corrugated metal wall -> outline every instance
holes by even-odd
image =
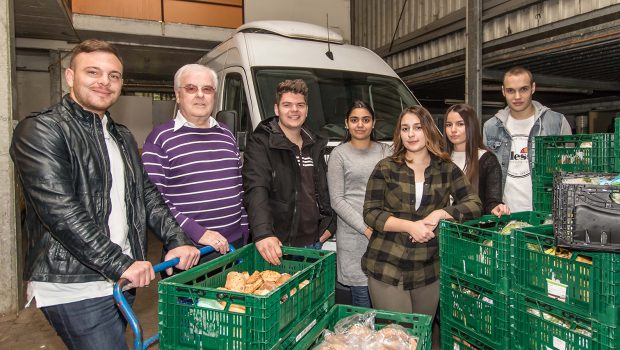
[[[527,6],[497,15],[484,21],[483,43],[563,20],[609,6],[620,3],[618,0],[551,0],[541,1],[520,2]],[[390,44],[405,0],[351,0],[353,25],[352,42],[357,45],[364,46],[376,51]],[[418,31],[423,31],[425,26],[429,25],[464,8],[467,0],[408,0],[394,39],[402,38]],[[396,70],[421,63],[465,48],[465,30],[461,29],[451,33],[436,37],[402,51],[389,55],[383,58]],[[504,5],[507,1],[489,0],[482,3],[485,10],[492,7]],[[517,0],[510,3],[519,3]]]
[[[389,44],[391,40],[400,15],[404,0],[351,0],[355,35],[353,39],[355,44],[373,49]],[[465,0],[434,0],[430,1],[420,0],[409,0],[406,5],[397,33],[396,38],[402,37],[419,29],[465,6]]]

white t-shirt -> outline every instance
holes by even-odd
[[[509,116],[506,122],[505,126],[507,130],[512,137],[512,143],[503,198],[504,203],[509,207],[512,212],[528,211],[532,211],[532,183],[530,169],[528,161],[528,140],[530,132],[536,120],[535,116],[533,115],[527,119],[519,120]]]
[[[119,147],[109,134],[106,127],[108,120],[106,115],[102,120],[104,136],[110,162],[110,171],[112,175],[112,186],[110,195],[111,205],[111,211],[108,221],[111,241],[120,246],[125,255],[132,256],[130,246],[127,238],[128,234],[128,225],[125,201],[125,176],[124,165]],[[38,308],[74,302],[112,295],[114,281],[100,281],[77,283],[60,283],[29,281],[27,288],[27,308],[34,297]]]
[[[451,155],[451,159],[453,163],[455,163],[465,174],[465,171],[466,155],[464,151],[453,151]],[[488,152],[487,151],[479,148],[478,153],[478,159],[480,159],[484,153]],[[454,201],[452,195],[450,195],[450,201],[451,205]]]
[[[453,151],[451,155],[451,158],[454,164],[455,163],[464,173],[465,171],[464,169],[466,161],[466,156],[464,151]],[[485,152],[486,154],[486,150],[479,149],[478,152],[478,159],[480,159]]]
[[[415,204],[414,206],[415,210],[418,210],[421,204],[422,196],[423,198],[424,181],[420,181],[422,182],[415,182],[415,194],[416,192],[415,200]]]

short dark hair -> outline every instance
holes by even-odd
[[[304,80],[300,79],[293,80],[286,80],[279,83],[276,90],[276,104],[280,104],[279,103],[283,94],[287,93],[302,94],[306,103],[307,103],[308,89],[307,85]]]
[[[110,53],[116,56],[123,65],[123,61],[116,47],[110,43],[106,41],[95,39],[88,39],[81,42],[73,48],[69,65],[73,70],[74,66],[74,61],[77,55],[81,53],[104,52]]]
[[[533,76],[530,70],[522,66],[515,66],[506,71],[503,78],[502,83],[502,85],[504,81],[508,76],[512,76],[524,74],[528,75],[528,76],[530,80],[530,84],[531,86],[534,82]]]

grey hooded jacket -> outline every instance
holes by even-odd
[[[512,142],[512,137],[509,132],[505,127],[506,122],[510,114],[510,110],[508,106],[503,109],[498,111],[495,116],[485,122],[483,129],[483,141],[488,148],[495,153],[500,163],[502,171],[502,192],[505,186]],[[560,135],[570,135],[572,132],[569,124],[563,114],[554,111],[536,101],[532,101],[535,108],[535,116],[536,120],[529,134],[528,143],[528,150],[533,150],[534,136]],[[528,158],[531,170],[533,152],[528,152]]]

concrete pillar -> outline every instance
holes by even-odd
[[[18,269],[19,246],[16,231],[16,223],[15,178],[13,165],[9,155],[9,148],[12,137],[15,100],[14,81],[14,37],[13,14],[13,0],[8,1],[0,1],[0,178],[3,182],[0,188],[0,315],[16,314],[19,306],[20,284]]]
[[[62,76],[61,55],[61,51],[52,50],[50,53],[50,63],[49,67],[50,81],[50,99],[51,105],[55,104],[60,102],[62,97],[62,83],[63,79]]]
[[[70,56],[70,52],[61,50],[51,50],[50,53],[50,97],[51,105],[59,103],[64,95],[69,92],[69,89],[64,78],[64,71],[69,66]]]
[[[466,82],[465,93],[465,101],[473,107],[477,114],[479,119],[481,118],[481,101],[482,87],[481,88],[482,63],[482,0],[467,0],[466,9],[466,65],[465,78]]]

